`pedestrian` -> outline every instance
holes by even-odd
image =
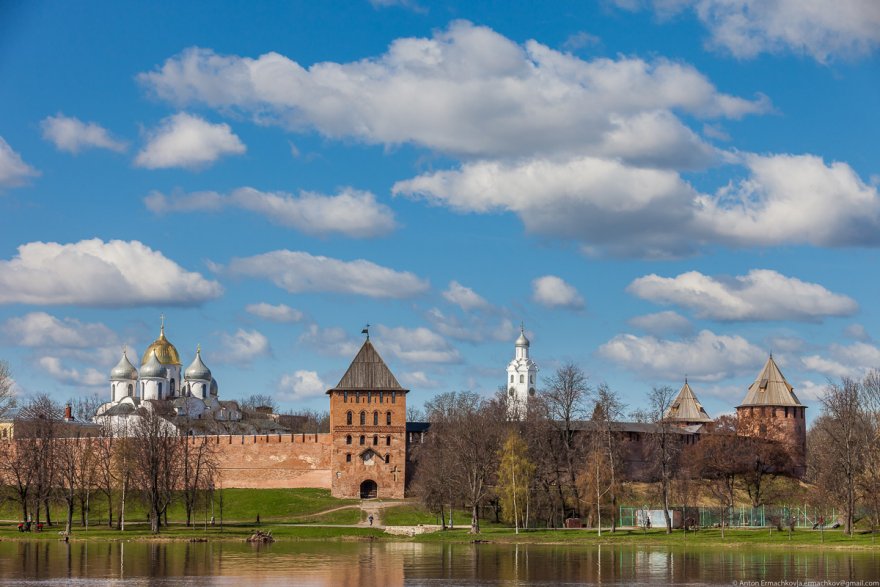
[[[371,527],[373,524],[374,518],[372,514],[368,516],[369,524]]]

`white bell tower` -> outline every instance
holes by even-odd
[[[515,357],[507,366],[508,418],[512,420],[521,420],[525,418],[526,414],[528,399],[536,394],[536,378],[538,369],[536,363],[529,358],[530,341],[524,336],[524,329],[521,324],[521,333],[515,343]]]

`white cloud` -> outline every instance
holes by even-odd
[[[807,369],[834,378],[847,376],[852,377],[859,377],[863,376],[872,369],[880,369],[880,348],[867,342],[857,342],[847,345],[834,344],[830,345],[827,352],[829,356],[813,355],[803,357],[802,362]]]
[[[854,323],[847,326],[844,331],[845,335],[858,341],[863,342],[869,342],[872,338],[863,324]]]
[[[403,8],[418,13],[426,13],[427,9],[414,0],[369,0],[370,4],[377,9],[395,7]]]
[[[327,386],[321,379],[316,371],[298,370],[293,374],[287,374],[283,375],[279,383],[279,388],[285,399],[293,401],[305,399],[313,397],[318,397],[325,393]]]
[[[696,201],[695,233],[708,235],[714,241],[742,247],[790,244],[808,244],[822,246],[880,245],[880,196],[876,186],[865,184],[850,166],[839,161],[827,166],[821,158],[811,155],[743,155],[743,162],[750,172],[749,177],[718,191],[714,196],[699,196]]]
[[[179,167],[190,169],[198,169],[208,166],[222,156],[230,154],[239,155],[246,151],[246,147],[226,123],[212,124],[199,117],[185,113],[179,113],[162,120],[158,128],[148,133],[148,142],[135,159],[135,165],[150,169]]]
[[[647,336],[641,337],[629,334],[620,334],[601,346],[598,351],[601,356],[616,363],[623,368],[636,372],[649,379],[677,380],[685,376],[702,381],[715,381],[757,370],[767,358],[765,352],[738,335],[718,335],[708,330],[702,330],[693,338],[681,341],[676,341]]]
[[[85,123],[74,117],[67,117],[60,113],[55,116],[50,116],[44,119],[41,123],[43,138],[51,142],[60,150],[75,154],[90,148],[100,148],[118,152],[124,152],[128,146],[122,141],[114,139],[105,128],[93,122]]]
[[[410,272],[399,272],[362,259],[347,261],[321,256],[313,256],[308,253],[285,250],[280,250],[246,258],[234,258],[224,272],[233,277],[252,277],[269,279],[277,286],[291,293],[316,292],[330,292],[363,295],[376,298],[409,298],[423,293],[429,288],[428,283]]]
[[[100,372],[93,368],[89,368],[84,371],[71,368],[65,368],[59,358],[48,356],[38,358],[37,363],[42,370],[56,380],[66,385],[87,386],[102,386],[107,384],[107,375]]]
[[[573,52],[587,47],[601,44],[601,38],[586,31],[579,31],[568,36],[562,45],[562,48],[567,51]]]
[[[411,389],[416,388],[427,389],[439,387],[439,382],[433,380],[423,371],[412,371],[410,372],[403,372],[400,377],[400,382],[406,387]]]
[[[91,239],[69,244],[31,242],[18,247],[18,255],[9,260],[0,260],[0,303],[46,304],[51,305],[73,304],[88,306],[118,307],[167,304],[172,305],[195,305],[222,295],[222,288],[219,283],[207,280],[199,274],[187,271],[158,252],[137,241],[128,241]]]
[[[362,344],[350,337],[346,331],[339,327],[322,328],[315,324],[311,324],[299,338],[299,343],[320,354],[352,358],[357,354]]]
[[[673,311],[664,311],[656,313],[633,317],[627,322],[634,327],[656,336],[671,334],[685,335],[690,334],[693,328],[689,320]]]
[[[7,340],[19,346],[36,347],[93,348],[115,343],[117,339],[115,333],[101,323],[85,323],[72,318],[59,319],[45,312],[32,312],[21,316],[8,319],[2,326],[2,331]]]
[[[40,175],[38,171],[24,162],[19,154],[13,150],[9,144],[0,136],[0,188],[5,187],[14,187],[19,186],[26,182],[28,178]]]
[[[301,321],[305,316],[302,312],[285,304],[272,305],[267,303],[248,304],[245,308],[246,312],[273,322],[286,323],[293,323]]]
[[[532,299],[537,303],[550,308],[564,308],[576,310],[583,309],[585,305],[584,299],[580,295],[575,288],[557,276],[547,275],[538,278],[532,281],[532,286],[533,290]]]
[[[412,329],[400,327],[390,328],[378,324],[375,328],[374,344],[383,355],[387,351],[397,358],[408,363],[452,363],[459,362],[461,358],[457,350],[451,346],[443,337],[425,327],[419,327]]]
[[[698,317],[722,320],[816,320],[826,316],[842,316],[854,314],[858,309],[858,305],[852,298],[831,292],[819,284],[805,282],[793,277],[788,277],[772,270],[752,269],[747,275],[730,278],[719,278],[708,276],[696,271],[687,272],[670,279],[653,274],[638,278],[627,287],[627,291],[644,299],[663,304],[672,304],[695,311]]]
[[[801,402],[808,401],[818,402],[826,392],[826,385],[821,385],[809,380],[806,380],[799,383],[795,388],[795,393]]]
[[[540,152],[600,153],[629,158],[628,148],[635,148],[637,158],[645,158],[644,146],[631,139],[626,146],[610,136],[620,131],[631,137],[646,124],[659,125],[672,134],[669,142],[661,135],[650,137],[650,155],[689,159],[705,157],[705,146],[670,112],[677,111],[700,117],[736,117],[768,111],[767,99],[747,100],[718,92],[706,77],[688,65],[657,58],[650,62],[635,58],[583,60],[533,41],[520,45],[490,29],[457,20],[430,38],[398,38],[382,56],[346,63],[322,62],[306,67],[274,52],[255,58],[219,55],[208,49],[192,48],[166,60],[161,67],[137,77],[152,93],[175,104],[204,104],[221,111],[241,110],[263,123],[276,123],[296,131],[312,128],[331,138],[353,137],[368,143],[390,145],[412,143],[443,152],[471,156],[519,156]]]
[[[653,0],[660,12],[673,12],[690,6],[711,34],[709,45],[727,52],[738,58],[753,58],[761,53],[786,51],[808,55],[823,64],[837,57],[852,57],[868,54],[880,46],[880,5],[874,0],[717,0]]]
[[[427,312],[426,317],[431,323],[434,329],[444,336],[457,340],[475,343],[483,342],[488,340],[503,341],[513,341],[516,337],[517,329],[509,318],[503,316],[499,318],[495,316],[480,313],[476,314],[468,313],[461,317],[451,314],[445,314],[437,308],[432,308]]]
[[[442,294],[447,301],[458,306],[465,311],[476,310],[482,310],[490,308],[490,304],[481,296],[469,288],[453,280]]]
[[[227,196],[211,192],[199,192],[166,196],[158,192],[153,192],[144,199],[147,208],[158,214],[173,212],[216,211],[226,207],[234,207],[258,213],[277,224],[296,229],[306,234],[321,235],[337,233],[356,238],[374,237],[388,234],[396,228],[393,211],[386,206],[377,202],[374,194],[345,187],[335,196],[303,191],[297,196],[281,192],[272,193],[264,192],[248,187],[236,189]]]
[[[271,352],[268,338],[256,330],[250,330],[238,329],[234,334],[222,333],[219,338],[221,347],[218,353],[218,359],[222,362],[246,364],[256,358],[267,355]]]

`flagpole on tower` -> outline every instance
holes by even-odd
[[[370,325],[369,324],[365,324],[367,325],[362,329],[362,334],[365,334],[366,336],[366,341],[370,341],[369,330]]]

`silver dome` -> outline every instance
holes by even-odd
[[[192,363],[185,371],[185,380],[201,380],[208,381],[212,380],[212,375],[210,369],[205,365],[200,356],[200,349],[198,349],[196,357]]]
[[[167,378],[167,369],[159,360],[155,351],[152,351],[146,363],[141,368],[140,376],[146,378]]]
[[[123,350],[123,354],[116,366],[110,371],[110,380],[137,380],[138,376],[138,372],[134,365],[131,363],[127,357],[127,352]]]
[[[521,326],[521,332],[515,343],[516,346],[523,346],[527,347],[531,345],[529,341],[524,334],[524,330]]]

